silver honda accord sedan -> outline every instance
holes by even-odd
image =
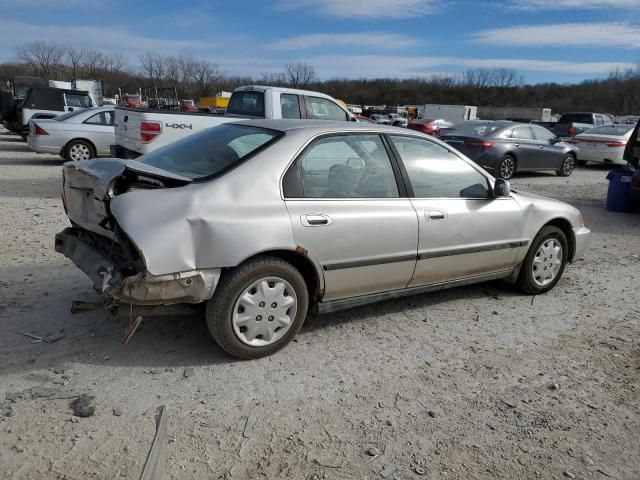
[[[216,342],[229,354],[242,359],[262,357],[283,348],[299,331],[309,310],[324,313],[392,298],[495,279],[505,279],[526,294],[542,294],[556,286],[567,263],[583,255],[591,235],[578,209],[563,202],[512,190],[506,180],[496,179],[447,144],[418,132],[380,125],[288,120],[254,120],[219,125],[133,160],[101,159],[65,163],[63,179],[63,203],[72,225],[56,236],[56,248],[88,275],[109,305],[205,304],[207,326]]]

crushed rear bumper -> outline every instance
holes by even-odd
[[[197,304],[207,300],[212,296],[220,277],[221,269],[217,268],[197,270],[160,275],[153,275],[145,271],[133,272],[125,267],[117,258],[108,254],[108,250],[100,248],[78,228],[68,228],[55,236],[55,250],[68,258],[89,277],[98,293],[122,303],[138,305],[167,305],[181,303]],[[104,238],[105,242],[111,241]]]

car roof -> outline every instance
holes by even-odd
[[[364,125],[360,122],[335,121],[323,120],[309,120],[287,119],[252,119],[232,123],[238,124],[255,126],[284,132],[296,130],[313,130],[317,133],[330,133],[351,131],[374,130],[382,132],[401,132],[410,133],[404,128],[369,123]]]

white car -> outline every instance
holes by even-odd
[[[572,141],[578,148],[578,157],[577,164],[583,165],[590,161],[591,162],[610,164],[623,165],[627,164],[623,157],[625,149],[633,131],[634,125],[614,124],[609,125],[599,126],[586,131],[574,137]]]
[[[27,139],[29,148],[37,153],[47,153],[59,155],[70,161],[86,160],[91,158],[110,155],[110,146],[115,142],[114,117],[114,106],[105,106],[66,113],[51,119],[32,119]]]

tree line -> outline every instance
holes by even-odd
[[[417,78],[336,79],[320,80],[318,74],[312,65],[302,62],[286,64],[281,72],[271,72],[252,77],[233,75],[221,71],[215,63],[188,55],[168,56],[146,51],[132,64],[120,53],[106,53],[96,49],[79,48],[36,41],[19,46],[16,50],[15,61],[0,63],[0,80],[3,84],[14,75],[36,75],[46,79],[69,80],[76,78],[102,79],[106,96],[112,96],[120,90],[132,93],[144,87],[176,87],[179,98],[196,98],[213,95],[222,90],[230,91],[240,85],[261,84],[318,90],[350,103],[359,105],[456,104],[522,107],[549,107],[555,112],[576,111],[595,111],[616,114],[640,114],[640,62],[633,68],[612,71],[607,78],[588,80],[574,84],[543,83],[527,85],[517,70],[502,68],[475,68],[456,75],[435,75]]]

